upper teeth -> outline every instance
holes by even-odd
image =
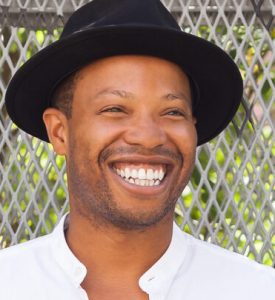
[[[164,172],[162,169],[158,170],[149,169],[145,170],[144,168],[136,169],[124,168],[126,169],[116,169],[117,174],[124,178],[128,179],[133,178],[131,179],[150,180],[159,180],[161,181],[164,177]]]

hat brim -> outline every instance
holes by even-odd
[[[114,27],[110,26],[105,28],[84,30],[73,34],[54,43],[37,53],[20,68],[10,82],[6,95],[6,107],[11,118],[21,129],[34,136],[48,142],[48,137],[42,117],[44,111],[50,104],[50,97],[54,89],[68,75],[95,60],[110,56],[132,54],[156,56],[176,63],[194,80],[199,89],[199,101],[196,106],[195,115],[197,122],[196,126],[198,137],[198,145],[205,143],[219,134],[229,124],[237,110],[241,100],[243,88],[241,76],[237,67],[230,57],[222,50],[213,44],[193,35],[174,30],[152,27],[144,27],[128,26]]]

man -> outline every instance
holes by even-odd
[[[60,40],[37,54],[18,71],[11,82],[7,92],[6,103],[10,115],[17,125],[29,133],[51,143],[57,153],[66,156],[70,205],[70,214],[64,217],[52,234],[2,251],[0,258],[0,285],[1,299],[9,300],[58,299],[101,299],[197,300],[202,299],[273,299],[275,292],[275,275],[273,270],[250,261],[240,256],[193,238],[181,232],[173,223],[174,210],[177,199],[188,182],[194,165],[196,146],[211,139],[224,129],[235,113],[242,95],[242,82],[236,66],[224,52],[212,44],[182,32],[167,10],[156,0],[142,0],[112,1],[96,0],[78,10],[67,23]]]

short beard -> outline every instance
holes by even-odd
[[[101,178],[94,182],[92,176],[96,171],[91,167],[97,163],[93,162],[87,157],[83,158],[81,165],[77,162],[76,157],[77,150],[75,145],[71,145],[70,154],[70,160],[67,164],[69,188],[71,200],[74,207],[81,216],[87,219],[95,226],[109,226],[111,225],[123,230],[144,230],[157,224],[169,214],[172,218],[176,202],[180,195],[184,187],[184,186],[172,189],[168,199],[166,199],[156,211],[152,212],[145,211],[141,212],[131,211],[118,206],[114,199],[115,198],[104,176],[103,171]],[[102,161],[105,161],[108,156],[111,155],[110,150],[107,149],[99,155],[98,164],[100,168]]]

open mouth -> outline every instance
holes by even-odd
[[[152,187],[153,186],[159,186],[164,179],[166,174],[166,166],[161,164],[156,165],[156,164],[152,165],[148,164],[144,165],[139,165],[122,163],[114,164],[113,168],[117,175],[121,177],[125,181],[131,184],[138,186]]]

